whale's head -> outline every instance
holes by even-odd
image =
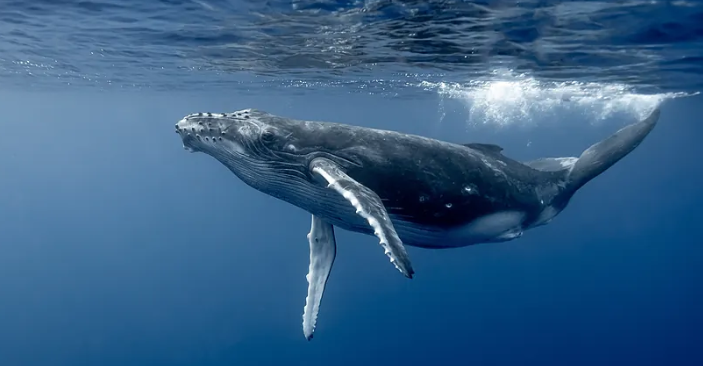
[[[285,195],[285,190],[295,189],[306,182],[310,182],[309,162],[318,155],[328,155],[325,145],[329,145],[330,138],[320,137],[320,126],[314,122],[300,121],[277,116],[253,109],[247,109],[229,113],[202,113],[190,114],[179,121],[175,127],[182,140],[184,148],[193,152],[202,152],[217,159],[247,184],[270,195],[278,196]]]

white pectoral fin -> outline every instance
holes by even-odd
[[[341,195],[356,209],[356,213],[365,219],[374,231],[391,262],[402,273],[408,278],[412,278],[414,272],[408,255],[400,239],[397,234],[385,208],[379,196],[369,188],[356,181],[345,173],[332,161],[322,158],[316,158],[311,164],[311,170],[326,180],[329,188],[333,189]]]
[[[336,243],[333,226],[317,217],[313,215],[312,218],[311,229],[308,237],[310,248],[310,258],[309,271],[306,277],[308,282],[308,292],[304,309],[303,320],[303,328],[304,334],[307,340],[312,339],[315,328],[317,318],[326,283],[332,268],[336,255]]]

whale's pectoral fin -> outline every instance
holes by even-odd
[[[316,158],[311,164],[311,171],[323,178],[328,183],[327,187],[333,189],[345,198],[356,209],[356,213],[364,218],[373,229],[375,235],[379,238],[381,246],[385,249],[385,253],[398,270],[410,279],[414,273],[407,253],[400,239],[397,234],[386,210],[379,196],[370,189],[351,178],[332,161],[322,158]]]
[[[312,220],[310,233],[307,235],[310,247],[310,258],[309,271],[306,277],[308,282],[308,292],[304,309],[303,320],[303,328],[304,334],[307,340],[312,339],[323,293],[336,256],[336,243],[334,229],[332,225],[313,215]]]

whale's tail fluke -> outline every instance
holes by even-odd
[[[557,173],[564,187],[553,202],[561,210],[568,202],[575,192],[588,182],[602,173],[630,153],[642,142],[655,126],[660,116],[660,110],[658,106],[648,117],[643,120],[627,126],[619,130],[609,137],[593,145],[587,149],[578,157],[543,158],[524,163],[534,169],[547,172]]]
[[[569,170],[566,179],[566,190],[572,194],[588,182],[602,173],[634,150],[646,137],[654,128],[660,116],[660,110],[658,107],[645,119],[627,126],[619,130],[609,137],[593,145],[584,151]]]

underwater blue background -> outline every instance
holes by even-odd
[[[521,23],[500,17],[517,9],[507,2],[397,2],[269,2],[264,12],[256,2],[153,1],[148,4],[116,1],[0,2],[0,362],[1,366],[197,365],[703,365],[703,247],[699,232],[703,219],[703,143],[701,80],[701,4],[683,2],[613,5],[579,1],[584,7],[602,5],[599,14],[581,9],[579,17],[612,32],[598,36],[582,24],[565,32],[570,36],[554,43],[581,47],[581,57],[559,48],[564,65],[553,65],[558,52],[525,53],[540,39],[524,29],[545,29],[543,14],[565,14],[557,2],[522,2]],[[531,230],[518,240],[447,250],[408,249],[417,276],[409,281],[390,266],[374,238],[337,230],[338,254],[322,305],[314,340],[305,341],[301,326],[307,282],[309,213],[250,189],[210,156],[186,153],[172,125],[192,112],[226,112],[252,107],[294,118],[331,121],[403,131],[455,142],[491,142],[503,146],[507,155],[523,161],[542,156],[577,156],[588,147],[662,103],[660,124],[634,152],[580,190],[568,206],[550,225]],[[511,50],[469,64],[446,56],[470,52],[482,38],[463,39],[472,30],[446,20],[459,19],[466,4],[491,10],[469,18],[484,26],[491,18],[495,26],[482,34],[502,34]],[[396,49],[378,28],[398,30],[416,23],[440,29],[432,37],[454,42],[421,49]],[[317,55],[329,46],[309,41],[327,36],[329,29],[361,29],[354,41],[366,47],[363,56],[343,50],[332,56]],[[272,42],[267,43],[250,14],[267,14]],[[366,15],[344,26],[332,21],[356,16],[361,8]],[[232,31],[223,39],[192,35],[200,33]],[[290,67],[290,56],[307,54],[319,56],[296,59],[302,67]],[[207,53],[226,43],[229,54]],[[611,57],[617,48],[628,51],[619,60]],[[307,9],[316,10],[302,21],[296,17]],[[609,64],[596,51],[608,50]],[[102,48],[103,56],[87,56]]]

